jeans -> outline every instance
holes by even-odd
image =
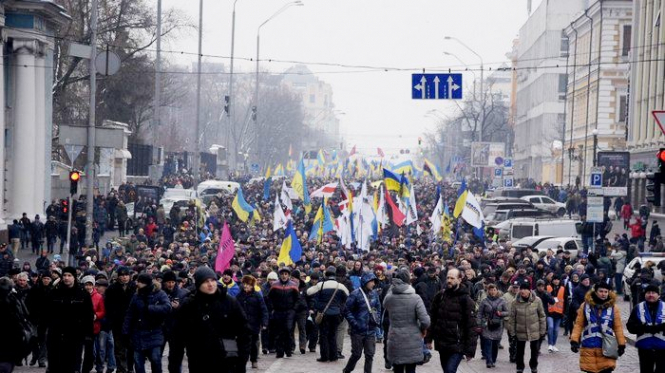
[[[351,334],[351,340],[352,350],[351,355],[343,372],[352,372],[362,355],[363,351],[365,355],[364,373],[371,373],[372,371],[373,358],[375,353],[375,336],[373,335]]]
[[[342,318],[340,323],[338,326],[336,334],[336,345],[338,354],[342,354],[344,342],[344,338],[347,333],[348,329],[348,323],[346,319]]]
[[[524,358],[526,345],[527,341],[523,341],[517,340],[516,362],[517,366],[516,367],[518,372],[523,372],[525,368]],[[530,355],[529,366],[532,371],[536,371],[538,366],[538,356],[539,352],[540,340],[533,341],[529,341],[531,353]]]
[[[493,340],[484,338],[482,346],[483,355],[485,356],[487,365],[491,364],[496,363],[498,353],[498,349],[500,340]]]
[[[622,285],[622,281],[623,273],[616,273],[614,277],[615,277],[615,288],[616,294],[622,294],[623,292]]]
[[[335,361],[338,359],[337,355],[338,351],[337,340],[337,332],[341,319],[339,315],[324,315],[323,320],[319,326],[320,338],[319,336],[320,344],[321,361]]]
[[[515,336],[510,336],[509,334],[508,338],[509,342],[509,362],[514,363],[516,359],[517,349],[517,340]]]
[[[376,329],[376,338],[379,340],[383,340],[384,336],[383,329],[379,326],[377,326]]]
[[[119,373],[125,373],[133,371],[134,360],[133,357],[133,351],[129,347],[129,338],[122,335],[121,330],[114,330],[113,333],[115,345],[115,351],[114,349],[116,363]]]
[[[560,318],[547,317],[547,335],[548,345],[555,346],[556,344],[562,319]]]
[[[95,356],[96,358],[95,365],[97,372],[102,372],[104,367],[105,362],[107,365],[107,370],[116,370],[116,362],[114,352],[114,341],[113,334],[109,331],[101,331],[96,340],[95,341]]]
[[[459,365],[463,359],[463,355],[460,353],[451,352],[439,351],[440,358],[440,362],[444,373],[456,373]]]
[[[10,362],[0,362],[0,373],[12,373],[14,369],[14,363]]]
[[[134,350],[134,355],[135,373],[145,373],[145,360],[146,358],[150,361],[151,365],[151,373],[162,373],[162,367],[161,348],[162,347],[158,346],[151,349],[145,350]]]

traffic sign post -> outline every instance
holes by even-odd
[[[515,187],[514,186],[514,180],[512,176],[509,176],[504,178],[504,187],[509,188]]]
[[[412,99],[462,99],[462,74],[412,74]]]
[[[513,162],[512,158],[505,158],[503,164],[504,167],[508,169],[512,169],[513,167]]]
[[[502,177],[503,175],[503,170],[500,168],[495,168],[494,171],[494,176],[497,177]]]
[[[587,216],[586,218],[587,222],[595,222],[599,223],[603,222],[604,214],[604,196],[587,196]]]
[[[602,187],[603,181],[603,177],[602,168],[596,167],[592,167],[590,174],[590,187],[594,188],[597,187]]]

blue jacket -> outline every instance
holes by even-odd
[[[231,279],[231,283],[227,285],[223,283],[222,279],[221,278],[218,282],[219,286],[223,287],[227,289],[227,294],[231,296],[235,297],[239,294],[241,290],[237,283]]]
[[[157,286],[152,285],[138,290],[131,300],[123,325],[123,334],[129,335],[133,344],[135,350],[145,350],[163,346],[164,341],[164,336],[163,329],[166,317],[171,312],[172,308],[168,296]]]
[[[379,325],[379,321],[382,310],[378,294],[375,290],[369,291],[365,287],[368,282],[377,280],[373,273],[366,273],[361,278],[361,288],[354,290],[347,299],[344,315],[350,326],[352,334],[369,335],[374,334],[376,329]],[[368,307],[362,292],[363,290],[371,308],[371,311]]]

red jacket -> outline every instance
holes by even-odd
[[[643,228],[642,227],[642,223],[641,219],[637,218],[635,223],[630,225],[631,233],[631,237],[634,238],[638,238],[644,236],[645,236],[645,232]]]
[[[625,220],[627,220],[631,218],[633,214],[632,206],[627,204],[623,205],[620,213],[621,217]]]
[[[104,300],[102,295],[98,293],[96,289],[93,289],[91,295],[95,317],[93,324],[93,331],[94,335],[98,335],[101,330],[101,321],[105,316],[105,311]]]

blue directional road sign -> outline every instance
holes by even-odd
[[[590,182],[590,186],[593,187],[602,187],[602,169],[598,168],[594,168],[591,170],[590,177],[591,177]]]
[[[412,99],[462,99],[462,74],[412,74]]]
[[[259,165],[255,163],[254,163],[249,167],[251,167],[251,171],[254,172],[259,172]]]

